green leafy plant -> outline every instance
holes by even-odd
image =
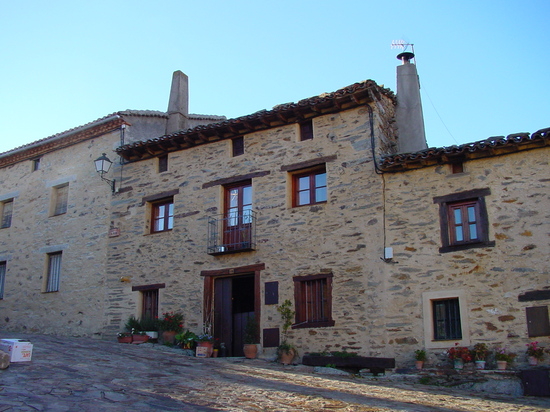
[[[159,323],[158,319],[155,319],[147,317],[145,318],[141,318],[139,321],[141,329],[139,330],[146,331],[159,331]]]
[[[176,343],[184,348],[191,348],[193,344],[196,340],[198,337],[196,334],[188,330],[186,330],[176,335],[175,338]]]
[[[484,361],[491,352],[485,343],[476,343],[472,351],[473,356],[476,361]]]
[[[245,328],[244,339],[244,343],[247,344],[256,344],[259,342],[258,333],[258,324],[256,320],[255,316],[252,316],[248,318]]]
[[[288,342],[288,330],[292,325],[295,314],[295,310],[292,310],[292,305],[291,301],[287,299],[282,304],[277,307],[277,310],[281,316],[283,321],[282,330],[282,342],[278,348],[278,354],[285,353],[290,354],[296,351],[295,347]]]
[[[420,350],[420,349],[415,351],[415,359],[418,361],[425,361],[427,357],[426,352],[425,350]]]
[[[131,331],[141,331],[141,324],[139,319],[132,315],[129,318],[125,325],[125,329],[130,332]]]
[[[495,359],[498,361],[506,361],[510,363],[512,362],[517,355],[515,353],[507,351],[505,348],[497,348],[495,351]]]

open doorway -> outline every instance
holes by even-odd
[[[245,327],[247,322],[250,317],[255,316],[255,278],[254,274],[245,274],[237,276],[214,278],[214,286],[213,329],[215,340],[218,345],[224,342],[227,356],[244,356],[243,351],[243,342]]]

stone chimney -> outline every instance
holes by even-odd
[[[175,71],[173,75],[167,113],[168,113],[168,119],[166,125],[166,134],[171,134],[175,132],[188,129],[189,100],[188,95],[188,76],[180,71]]]
[[[427,148],[420,92],[420,87],[418,74],[415,65],[410,62],[415,54],[408,52],[402,52],[397,57],[403,64],[397,67],[397,101],[396,118],[398,130],[398,153],[416,152]]]

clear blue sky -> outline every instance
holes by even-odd
[[[0,152],[79,126],[116,111],[130,109],[166,111],[172,72],[180,69],[190,77],[190,113],[225,115],[232,118],[338,89],[368,78],[395,91],[395,69],[399,50],[389,48],[392,40],[402,39],[414,44],[420,77],[428,144],[432,146],[454,145],[519,132],[531,132],[550,126],[550,67],[548,59],[550,0],[382,1],[286,0],[269,2],[260,0],[206,1],[165,0],[149,1],[21,1],[3,1],[0,16]]]

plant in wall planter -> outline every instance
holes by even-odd
[[[422,369],[427,357],[426,352],[425,350],[420,350],[420,349],[415,351],[415,357],[416,365],[416,369]]]
[[[543,360],[544,358],[544,347],[538,346],[539,341],[534,341],[526,345],[527,347],[526,354],[528,355],[528,359],[529,365],[534,366],[538,364],[538,362]]]
[[[282,342],[279,346],[277,351],[278,359],[285,365],[290,365],[297,354],[297,350],[293,345],[288,342],[288,330],[291,326],[296,312],[292,309],[292,305],[291,301],[287,299],[281,305],[277,307],[277,310],[280,314],[283,321],[282,330]]]
[[[485,343],[476,343],[472,351],[476,367],[476,369],[481,369],[479,370],[485,369],[486,358],[491,352]]]
[[[505,370],[509,364],[511,364],[516,356],[517,356],[515,353],[507,351],[505,348],[497,348],[495,351],[495,357],[497,364],[497,369],[500,370]]]
[[[248,318],[245,328],[244,341],[243,351],[246,358],[253,359],[257,357],[258,351],[258,346],[259,341],[258,334],[258,324],[254,315]]]
[[[172,345],[175,343],[175,336],[183,330],[183,314],[176,312],[165,312],[159,322],[160,329],[163,331],[162,337],[165,344]]]

